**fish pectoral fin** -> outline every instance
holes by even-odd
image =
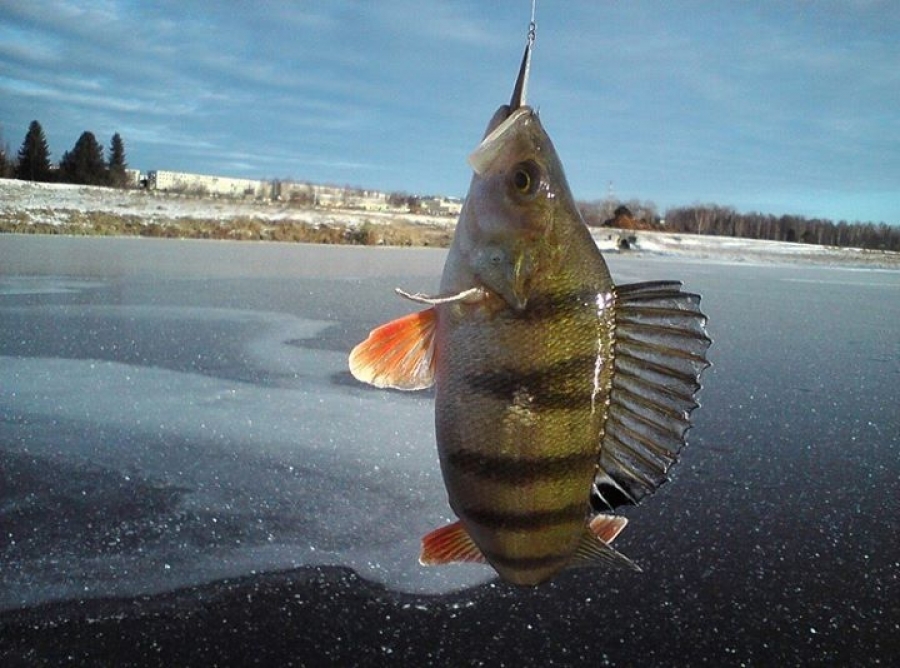
[[[598,514],[589,522],[588,527],[591,533],[598,539],[607,544],[612,543],[625,527],[629,520],[623,516]]]
[[[666,481],[668,471],[684,445],[690,414],[698,405],[695,395],[700,388],[700,374],[708,367],[707,352],[711,342],[706,331],[706,318],[699,308],[699,295],[682,292],[680,283],[668,281],[620,285],[615,288],[615,317],[614,370],[597,474],[591,501],[594,509],[603,510],[626,504],[635,504]]]
[[[405,390],[425,389],[434,385],[434,338],[436,326],[436,316],[434,308],[407,315],[387,323],[371,331],[367,339],[354,347],[349,356],[349,367],[352,374],[358,380],[378,387]]]
[[[432,305],[444,304],[457,302],[476,303],[486,298],[487,292],[483,287],[473,287],[455,294],[449,295],[439,295],[431,296],[420,293],[409,293],[399,288],[395,288],[395,292],[399,295],[414,302]]]
[[[419,559],[420,564],[428,566],[459,562],[479,563],[486,564],[486,559],[458,520],[451,524],[432,531],[422,538],[422,549]]]
[[[590,566],[601,564],[641,572],[641,568],[630,559],[613,548],[598,535],[610,532],[611,526],[613,538],[624,528],[624,523],[617,526],[607,521],[613,517],[600,515],[605,518],[595,529],[593,525],[598,518],[594,518],[589,526],[585,528],[573,560],[570,565],[571,567]]]

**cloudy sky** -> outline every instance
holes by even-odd
[[[470,173],[466,160],[494,109],[509,98],[524,43],[531,1],[421,0],[251,2],[99,0],[80,2],[0,0],[0,129],[3,141],[16,152],[32,119],[42,122],[55,161],[88,129],[107,147],[114,131],[123,135],[129,166],[247,177],[287,178],[429,194],[465,195]],[[612,189],[616,198],[651,200],[660,208],[703,202],[734,206],[739,210],[900,224],[900,4],[895,0],[710,2],[537,0],[538,31],[529,96],[556,145],[577,199],[602,199]]]

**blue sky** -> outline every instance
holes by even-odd
[[[55,161],[88,129],[107,147],[114,131],[122,134],[130,167],[345,184],[422,194],[465,195],[470,175],[466,159],[496,107],[508,100],[524,43],[531,1],[419,1],[224,2],[96,0],[81,2],[0,0],[0,129],[4,141],[16,152],[32,119],[42,122]],[[575,197],[584,200],[605,198],[611,181],[616,198],[654,201],[661,211],[673,206],[711,202],[747,211],[900,224],[900,3],[895,0],[732,2],[628,2],[537,0],[538,30],[529,95],[559,151]]]

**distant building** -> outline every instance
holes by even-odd
[[[343,205],[347,208],[360,209],[368,211],[385,211],[389,208],[387,194],[379,191],[357,190],[352,189],[345,191],[345,197]]]
[[[243,198],[267,198],[271,197],[272,184],[263,180],[242,179],[159,170],[152,170],[147,173],[147,188],[160,191],[210,195]]]
[[[124,171],[125,175],[124,187],[129,188],[136,188],[141,186],[141,174],[140,170],[126,168]]]
[[[343,205],[345,197],[345,189],[334,186],[312,185],[313,197],[313,203],[317,206],[329,208],[338,208]]]
[[[456,216],[461,212],[462,202],[456,198],[434,197],[419,198],[415,197],[404,198],[402,207],[387,193],[344,186],[322,185],[284,180],[274,180],[270,181],[233,178],[153,169],[142,176],[135,170],[126,170],[129,184],[163,192],[281,201],[301,206],[341,209],[351,209],[378,212],[409,210],[411,206],[407,200],[415,200],[415,210],[426,214],[440,216]]]
[[[289,181],[274,181],[272,189],[272,195],[273,199],[304,205],[313,205],[315,202],[315,193],[312,185],[305,183],[300,183]]]
[[[386,194],[378,191],[370,191],[344,187],[301,183],[281,182],[279,186],[279,195],[282,200],[302,202],[325,208],[360,209],[370,211],[384,211],[388,209],[388,198]]]
[[[419,205],[422,212],[430,215],[441,216],[457,216],[461,213],[462,205],[461,200],[455,198],[435,197],[427,197],[419,199]]]

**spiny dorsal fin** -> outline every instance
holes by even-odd
[[[456,562],[487,563],[484,556],[463,527],[459,520],[451,524],[434,530],[422,538],[422,549],[419,560],[422,565],[438,565]]]
[[[699,376],[709,364],[705,355],[711,342],[706,333],[706,318],[699,309],[699,295],[682,292],[680,282],[650,282],[616,287],[614,365],[609,410],[602,441],[598,472],[595,480],[591,503],[599,510],[637,502],[665,482],[667,472],[684,446],[691,411],[698,406],[695,395],[700,388]]]
[[[404,390],[415,390],[428,388],[434,384],[434,340],[436,317],[434,307],[401,317],[372,330],[366,340],[354,347],[349,356],[349,368],[354,377],[363,382],[382,388],[387,387]]]

